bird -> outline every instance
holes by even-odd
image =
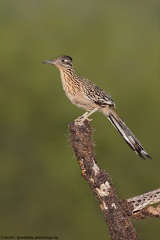
[[[72,61],[71,57],[66,55],[62,55],[62,56],[55,58],[52,60],[46,60],[41,63],[55,65],[59,69],[63,88],[66,95],[70,100],[73,104],[80,108],[87,110],[82,116],[77,118],[75,121],[82,123],[86,120],[91,120],[87,118],[97,111],[102,112],[110,121],[113,125],[118,131],[126,142],[136,154],[138,154],[141,158],[145,160],[147,158],[152,159],[151,157],[142,146],[138,139],[134,135],[113,109],[116,107],[115,103],[109,94],[104,91],[96,85],[89,80],[83,77],[78,76],[75,72]]]

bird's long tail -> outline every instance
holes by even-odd
[[[119,132],[127,143],[132,149],[134,151],[142,158],[145,159],[145,157],[148,158],[152,159],[148,153],[145,150],[142,146],[141,144],[136,138],[130,130],[121,119],[117,114],[117,113],[110,109],[109,115],[107,114],[108,119],[109,119],[114,126]]]

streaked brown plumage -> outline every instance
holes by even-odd
[[[105,92],[89,80],[85,78],[77,76],[73,68],[72,62],[72,58],[65,55],[49,61],[45,61],[42,63],[52,64],[56,66],[60,71],[63,88],[67,96],[73,104],[77,106],[86,110],[85,114],[84,114],[76,120],[82,122],[86,119],[92,114],[97,111],[102,112],[111,122],[114,126],[120,133],[129,146],[143,159],[146,157],[151,159],[150,155],[146,152],[140,143],[135,137],[130,130],[120,118],[117,114],[112,108],[116,106],[112,98]]]

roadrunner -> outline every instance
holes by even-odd
[[[130,130],[112,108],[116,106],[111,96],[94,84],[89,80],[85,78],[77,76],[74,70],[72,62],[72,58],[64,55],[52,60],[47,60],[42,63],[55,65],[60,71],[61,79],[64,91],[71,102],[77,106],[86,110],[84,114],[75,121],[83,122],[85,119],[89,120],[88,117],[95,112],[98,111],[102,112],[111,122],[113,125],[119,132],[127,143],[141,158],[145,159],[145,157],[152,159],[142,146],[141,144],[132,133]]]

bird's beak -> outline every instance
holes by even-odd
[[[54,66],[55,62],[54,60],[46,60],[41,63],[48,64],[53,64]]]

